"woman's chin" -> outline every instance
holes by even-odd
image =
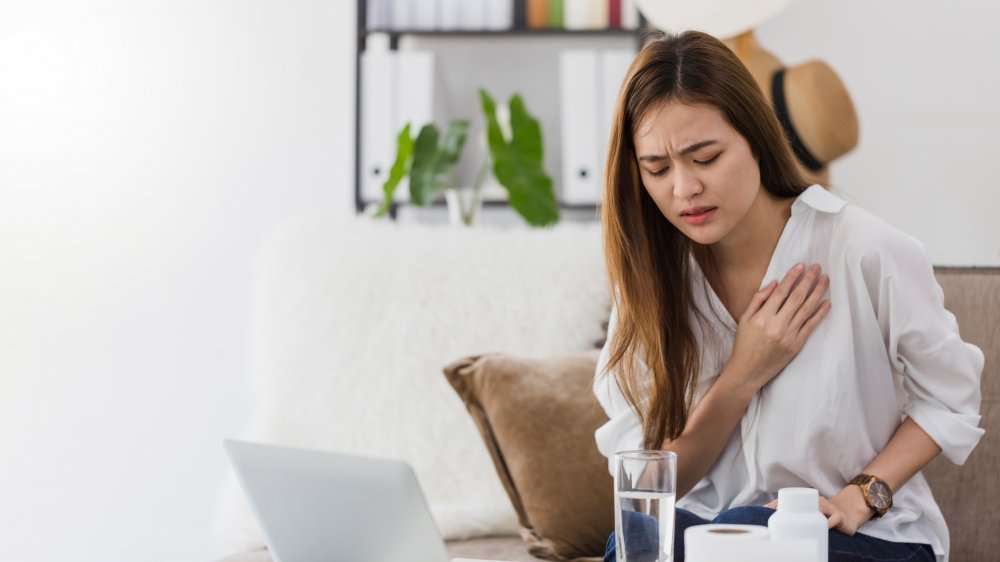
[[[706,226],[696,227],[687,227],[682,230],[682,233],[688,237],[693,242],[704,245],[710,245],[719,241],[722,237],[715,228],[707,225]]]

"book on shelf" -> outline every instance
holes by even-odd
[[[608,12],[608,21],[607,26],[610,28],[622,28],[622,16],[621,12],[622,8],[622,4],[621,0],[608,0],[609,9]]]
[[[564,0],[549,0],[548,21],[548,27],[556,29],[565,28],[564,17],[565,13],[564,4]]]
[[[525,0],[527,4],[527,27],[531,29],[546,28],[549,26],[549,0]]]
[[[635,29],[639,27],[639,16],[634,0],[364,0],[366,29],[372,31],[492,31],[546,29],[591,30],[612,29]]]
[[[438,25],[439,29],[444,30],[456,30],[462,28],[462,22],[461,13],[463,0],[439,0]]]

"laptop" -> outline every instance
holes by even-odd
[[[361,457],[225,439],[224,447],[234,467],[240,483],[259,522],[274,562],[449,562],[445,545],[435,525],[413,470],[406,462]],[[473,562],[463,559],[455,559],[451,562]]]

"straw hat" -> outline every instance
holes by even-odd
[[[700,30],[721,39],[727,39],[751,30],[779,13],[794,0],[635,0],[638,9],[653,26],[665,31],[677,32],[690,29]]]

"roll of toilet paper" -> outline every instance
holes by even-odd
[[[771,542],[768,529],[762,526],[746,525],[707,524],[690,527],[684,533],[685,549],[685,561],[690,562],[731,562],[737,560],[741,562],[816,562],[815,541],[799,540],[784,541],[776,543]]]
[[[685,559],[689,562],[726,562],[734,560],[743,560],[749,543],[770,544],[768,528],[761,526],[747,525],[708,524],[689,527],[685,532]]]

